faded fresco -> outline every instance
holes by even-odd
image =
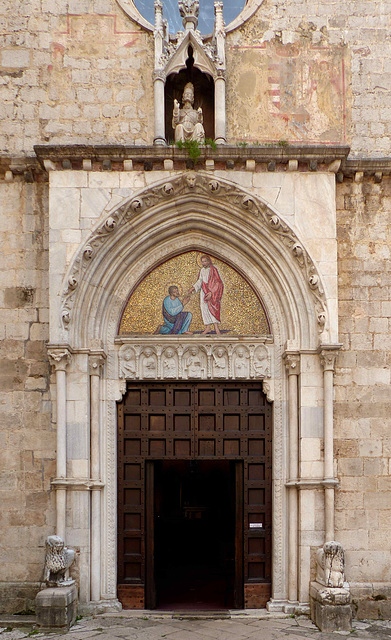
[[[286,45],[277,42],[259,43],[249,40],[248,45],[243,38],[243,43],[230,46],[227,58],[229,85],[227,95],[227,106],[229,137],[233,141],[247,143],[277,142],[342,143],[346,141],[349,127],[349,108],[347,96],[348,74],[345,48],[301,43]]]
[[[154,334],[163,336],[200,334],[253,336],[270,334],[269,324],[262,304],[252,288],[239,273],[226,263],[210,255],[195,251],[191,251],[179,255],[164,262],[144,278],[129,297],[120,322],[119,335],[145,335]]]

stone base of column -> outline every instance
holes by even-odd
[[[311,619],[318,627],[323,632],[345,631],[348,632],[352,630],[352,621],[351,598],[350,591],[345,588],[331,588],[316,582],[311,582],[310,587],[310,599]]]
[[[57,587],[44,589],[38,593],[35,599],[36,619],[37,624],[42,631],[49,630],[59,630],[66,631],[73,625],[76,619],[78,602],[77,586],[73,585],[66,587]]]
[[[82,615],[90,615],[106,613],[114,613],[122,611],[122,604],[116,599],[102,599],[98,602],[79,603],[78,611]]]

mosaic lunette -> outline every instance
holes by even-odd
[[[205,329],[200,306],[200,292],[190,291],[198,280],[202,266],[201,257],[206,252],[190,251],[169,259],[143,278],[130,295],[121,318],[119,335],[145,335],[157,333],[164,322],[162,309],[163,302],[168,295],[168,288],[176,285],[179,290],[179,300],[185,303],[183,310],[192,314],[191,323],[185,328],[194,333],[203,333]],[[221,278],[224,288],[221,298],[221,314],[219,327],[222,334],[237,335],[267,335],[271,333],[264,307],[252,288],[240,273],[221,260],[211,256],[211,261]]]

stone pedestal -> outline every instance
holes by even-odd
[[[327,587],[317,582],[312,582],[310,586],[310,595],[311,619],[318,627],[323,632],[346,631],[351,631],[352,627],[352,623],[351,598],[349,590],[344,588],[335,588]]]
[[[36,615],[36,620],[39,627],[43,630],[55,629],[68,630],[74,623],[76,618],[78,598],[76,585],[64,587],[47,588],[41,591],[37,594],[35,601]]]

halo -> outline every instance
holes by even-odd
[[[178,284],[178,282],[176,281],[171,281],[165,284],[165,288],[166,296],[168,292],[168,288],[171,286],[175,286],[178,287],[179,293],[181,296],[183,293],[183,289],[182,285]]]
[[[201,269],[203,266],[203,265],[201,261],[201,256],[205,255],[209,255],[208,256],[212,262],[212,257],[206,252],[197,252],[197,256],[196,258],[197,264]]]

